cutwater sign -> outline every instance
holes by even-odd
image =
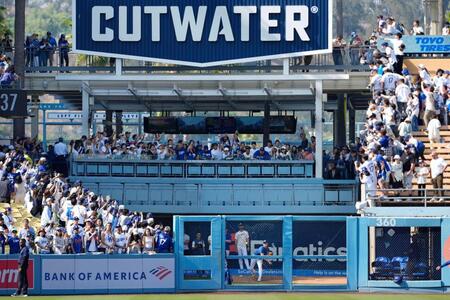
[[[332,0],[184,0],[130,0],[126,1],[112,0],[73,0],[73,46],[74,52],[88,54],[204,67],[225,64],[325,53],[331,53],[331,20]]]

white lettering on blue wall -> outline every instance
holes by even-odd
[[[214,8],[206,6],[200,6],[194,11],[194,6],[186,6],[182,15],[178,6],[137,6],[130,7],[118,6],[118,30],[102,24],[102,20],[109,21],[115,19],[114,6],[93,6],[91,14],[92,20],[91,37],[94,42],[111,42],[116,38],[123,42],[139,42],[142,38],[142,32],[148,28],[142,28],[143,18],[151,17],[151,42],[161,42],[161,19],[171,17],[173,30],[177,42],[187,42],[189,37],[193,42],[201,42],[203,38],[208,38],[208,42],[216,42],[221,35],[228,42],[234,42],[236,36],[240,35],[240,41],[245,42],[250,41],[250,32],[256,29],[251,27],[250,19],[259,17],[260,29],[259,35],[260,40],[265,42],[294,41],[297,35],[303,41],[311,41],[306,30],[309,26],[309,7],[305,5],[279,6],[275,5],[269,6],[262,5],[259,12],[257,6],[234,6],[230,12],[226,6],[218,6]],[[232,24],[230,14],[239,15],[240,24]],[[206,24],[208,13],[213,15],[211,24]],[[284,8],[285,21],[278,20]],[[132,19],[131,28],[127,25],[129,15]],[[284,24],[285,37],[283,37],[281,28]]]

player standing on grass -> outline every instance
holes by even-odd
[[[263,259],[252,259],[251,262],[251,271],[253,275],[255,273],[254,268],[256,263],[258,267],[258,277],[257,281],[259,282],[262,280],[263,268]],[[263,241],[263,245],[256,249],[254,253],[255,256],[264,256],[271,255],[271,253],[269,249],[269,244],[267,241]],[[272,265],[272,261],[266,260],[269,265]]]
[[[241,222],[238,226],[239,230],[235,234],[235,238],[238,254],[240,256],[247,256],[248,252],[247,248],[249,244],[249,238],[250,240],[249,234],[245,229],[244,225]],[[244,266],[244,262],[247,269],[250,270],[250,267],[248,259],[239,259],[239,262],[240,270],[243,270]],[[242,277],[242,273],[240,276]]]

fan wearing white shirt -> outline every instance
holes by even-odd
[[[431,155],[432,159],[430,165],[432,182],[433,186],[433,189],[438,190],[434,193],[436,194],[440,197],[439,202],[443,202],[444,200],[443,195],[444,197],[443,186],[443,175],[448,166],[448,164],[444,159],[439,157],[437,153],[438,152],[433,151]],[[431,201],[436,201],[436,197],[433,197]]]
[[[83,200],[79,200],[77,205],[74,206],[71,212],[73,217],[73,218],[78,217],[79,221],[79,224],[83,227],[86,216],[87,211],[86,208],[83,204]]]
[[[419,20],[415,20],[413,23],[413,27],[411,31],[411,34],[414,35],[424,35],[424,30],[422,26],[420,26],[420,22]]]
[[[439,120],[437,115],[436,114],[433,118],[428,124],[427,128],[429,141],[430,141],[430,148],[433,149],[435,143],[440,143],[441,140],[440,133],[441,124]]]
[[[389,63],[388,67],[389,69],[393,69],[395,64],[397,63],[397,59],[393,48],[389,46],[389,44],[388,42],[384,42],[382,45],[382,49],[383,49],[385,53]]]
[[[118,226],[114,236],[115,244],[115,252],[119,254],[126,253],[128,237],[127,236],[123,231],[123,228],[120,226]]]
[[[394,92],[396,89],[396,83],[403,77],[397,74],[391,72],[393,71],[389,68],[386,68],[384,75],[383,75],[381,80],[383,88],[386,93],[390,92]]]
[[[381,92],[382,94],[383,90],[382,81],[382,76],[377,73],[377,70],[373,70],[372,72],[372,76],[370,82],[370,87],[372,91],[374,97],[379,93]]]
[[[431,84],[432,81],[431,76],[429,72],[425,66],[426,65],[420,64],[418,66],[419,71],[419,75],[423,82],[423,83],[430,84]]]
[[[400,113],[402,114],[406,112],[407,104],[411,91],[409,87],[405,84],[405,80],[402,78],[398,80],[397,85],[395,92],[397,99],[397,106]]]
[[[397,33],[394,40],[392,40],[393,47],[395,58],[396,56],[396,61],[394,64],[394,72],[398,74],[402,74],[403,66],[404,54],[405,46],[403,41],[402,40],[403,35],[401,33]]]
[[[57,157],[60,156],[64,156],[64,157],[68,155],[67,145],[63,142],[63,138],[59,138],[58,142],[54,145],[54,152]]]

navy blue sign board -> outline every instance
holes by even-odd
[[[22,118],[28,116],[27,105],[27,92],[23,90],[4,89],[0,89],[0,117],[7,118]]]
[[[152,0],[73,0],[73,49],[75,53],[185,65],[200,67],[274,59],[326,53],[331,53],[332,27],[332,0]]]

